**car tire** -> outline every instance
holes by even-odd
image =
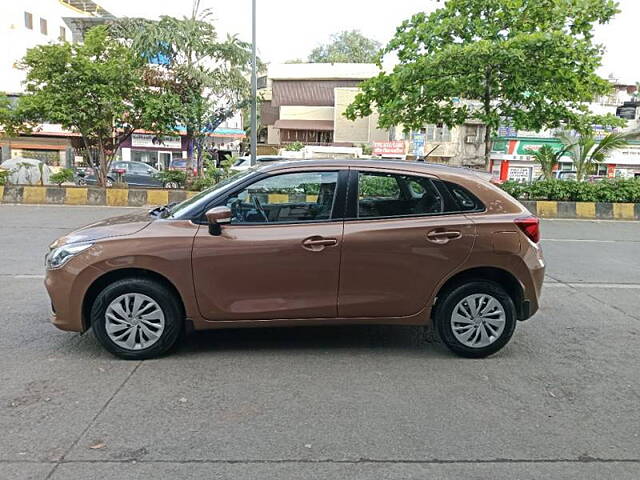
[[[107,178],[105,182],[105,186],[109,188],[112,187],[114,182],[113,179],[109,178]]]
[[[85,178],[79,177],[76,182],[77,185],[80,186],[86,186],[87,184],[86,180],[84,179]]]
[[[178,189],[179,187],[179,185],[175,182],[167,182],[163,187],[167,189]]]
[[[174,346],[180,337],[184,327],[184,313],[175,294],[161,283],[146,278],[125,278],[108,285],[98,295],[91,308],[91,323],[96,337],[106,350],[121,358],[129,360],[141,360],[157,357],[165,353]]]
[[[436,328],[441,339],[451,351],[461,356],[469,358],[483,358],[497,352],[505,346],[511,338],[515,329],[517,318],[513,300],[500,285],[492,281],[480,280],[472,280],[448,290],[440,295],[437,302],[434,318]]]

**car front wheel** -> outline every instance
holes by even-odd
[[[130,278],[117,281],[107,286],[97,297],[91,309],[91,323],[97,338],[108,351],[121,358],[132,360],[138,360],[156,357],[168,351],[178,341],[184,322],[184,316],[174,293],[159,282],[142,278]]]
[[[515,329],[516,321],[516,314],[513,300],[499,284],[489,281],[479,280],[465,283],[442,294],[438,300],[434,319],[439,335],[448,348],[459,355],[471,358],[482,358],[497,352],[508,343]]]

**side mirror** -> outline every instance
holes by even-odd
[[[221,224],[229,223],[231,221],[232,213],[230,208],[225,206],[218,206],[220,207],[215,207],[207,211],[205,215],[209,224],[209,234],[217,236],[221,234]]]

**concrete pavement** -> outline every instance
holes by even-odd
[[[43,256],[48,244],[71,228],[127,210],[95,207],[37,207],[1,205],[0,218],[0,478],[19,479],[300,478],[415,479],[430,478],[553,479],[640,478],[640,310],[640,223],[544,221],[543,234],[549,277],[541,312],[528,322],[519,324],[511,344],[494,357],[480,361],[456,358],[416,327],[341,327],[220,331],[193,335],[170,357],[146,362],[123,362],[104,352],[93,337],[59,332],[47,322],[48,300],[42,284]]]

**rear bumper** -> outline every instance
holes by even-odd
[[[529,274],[524,286],[522,300],[518,306],[518,319],[523,321],[529,319],[539,310],[546,265],[540,246],[537,245],[528,249],[523,259]]]

